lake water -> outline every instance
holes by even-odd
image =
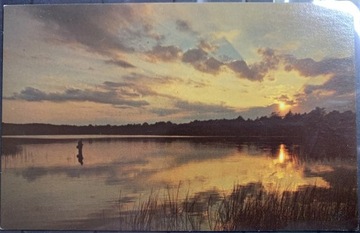
[[[166,194],[166,190],[179,189],[180,196],[192,196],[200,193],[217,192],[220,196],[229,194],[234,186],[260,182],[268,190],[297,190],[300,186],[315,185],[319,187],[330,188],[337,185],[334,177],[341,173],[341,183],[356,179],[356,159],[326,159],[318,160],[306,158],[302,153],[303,147],[295,143],[278,139],[264,140],[241,139],[235,138],[168,137],[120,136],[116,137],[92,136],[83,136],[83,166],[78,162],[76,145],[80,136],[40,136],[36,137],[4,137],[1,162],[1,226],[5,229],[98,229],[117,230],[113,223],[121,211],[134,209],[141,200],[156,192],[160,195]]]

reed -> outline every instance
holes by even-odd
[[[230,194],[220,196],[214,193],[206,194],[195,194],[191,197],[187,191],[185,197],[180,198],[180,184],[175,188],[169,187],[162,192],[152,192],[146,200],[140,201],[133,209],[121,217],[122,230],[149,230],[166,231],[172,230],[183,231],[213,230],[220,231],[253,230],[277,230],[281,229],[294,230],[308,230],[314,228],[313,230],[325,229],[342,230],[354,230],[357,226],[358,209],[357,204],[357,190],[353,187],[339,187],[330,189],[314,186],[307,186],[301,187],[296,191],[265,190],[261,183],[254,183],[246,185],[234,185]]]

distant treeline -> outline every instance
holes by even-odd
[[[108,125],[89,125],[85,126],[63,125],[40,124],[36,123],[28,124],[20,124],[2,123],[2,135],[89,135],[144,135],[213,136],[221,137],[226,136],[237,137],[242,140],[274,140],[274,137],[285,142],[295,143],[301,146],[302,150],[301,154],[315,158],[338,157],[347,157],[356,158],[356,116],[354,112],[350,111],[343,112],[335,111],[326,113],[324,109],[318,107],[308,113],[295,114],[290,111],[284,116],[281,116],[277,113],[273,113],[269,116],[264,116],[253,120],[249,119],[246,120],[240,116],[235,119],[224,119],[200,121],[196,120],[189,123],[177,124],[170,122],[159,122],[152,124],[145,123],[141,124],[132,124],[116,126]]]
[[[228,136],[265,137],[269,136],[284,137],[300,137],[305,133],[319,129],[342,135],[350,135],[355,134],[355,129],[356,115],[352,111],[348,111],[341,113],[335,110],[327,114],[323,108],[317,108],[309,113],[295,114],[290,111],[283,117],[277,113],[273,113],[269,116],[264,116],[253,120],[249,119],[246,120],[240,116],[235,119],[223,119],[199,121],[197,120],[187,123],[178,124],[170,122],[157,122],[153,124],[144,123],[142,124],[130,124],[117,126],[113,125],[89,125],[85,126],[63,125],[41,124],[37,123],[23,124],[2,123],[2,135],[72,135],[93,134],[97,135],[101,134],[106,135],[177,135],[200,136]]]

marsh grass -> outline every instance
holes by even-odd
[[[230,195],[221,195],[215,192],[198,193],[190,196],[188,191],[184,197],[180,198],[180,184],[175,188],[168,188],[163,191],[153,192],[144,200],[138,202],[131,211],[123,211],[119,217],[121,221],[121,230],[160,231],[168,230],[187,231],[209,230],[224,231],[247,230],[277,230],[281,229],[294,230],[308,230],[314,228],[313,230],[325,229],[340,230],[356,230],[358,213],[357,202],[357,190],[353,187],[338,187],[334,190],[315,186],[308,186],[300,187],[298,191],[281,191],[277,190],[269,191],[265,190],[261,183],[252,183],[245,186],[235,185]]]
[[[231,195],[223,199],[217,213],[216,230],[237,230],[246,229],[261,230],[284,229],[292,226],[301,225],[298,223],[311,223],[312,227],[316,227],[320,228],[328,223],[330,227],[337,223],[339,228],[344,227],[348,227],[350,221],[354,221],[356,228],[357,210],[357,202],[356,189],[350,188],[344,188],[340,190],[327,189],[315,186],[308,186],[302,187],[297,191],[268,192],[263,189],[260,184],[253,184],[246,186],[235,186]]]

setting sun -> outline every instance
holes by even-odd
[[[280,102],[279,104],[278,102],[278,106],[280,111],[284,111],[286,108],[286,104],[284,102]]]

